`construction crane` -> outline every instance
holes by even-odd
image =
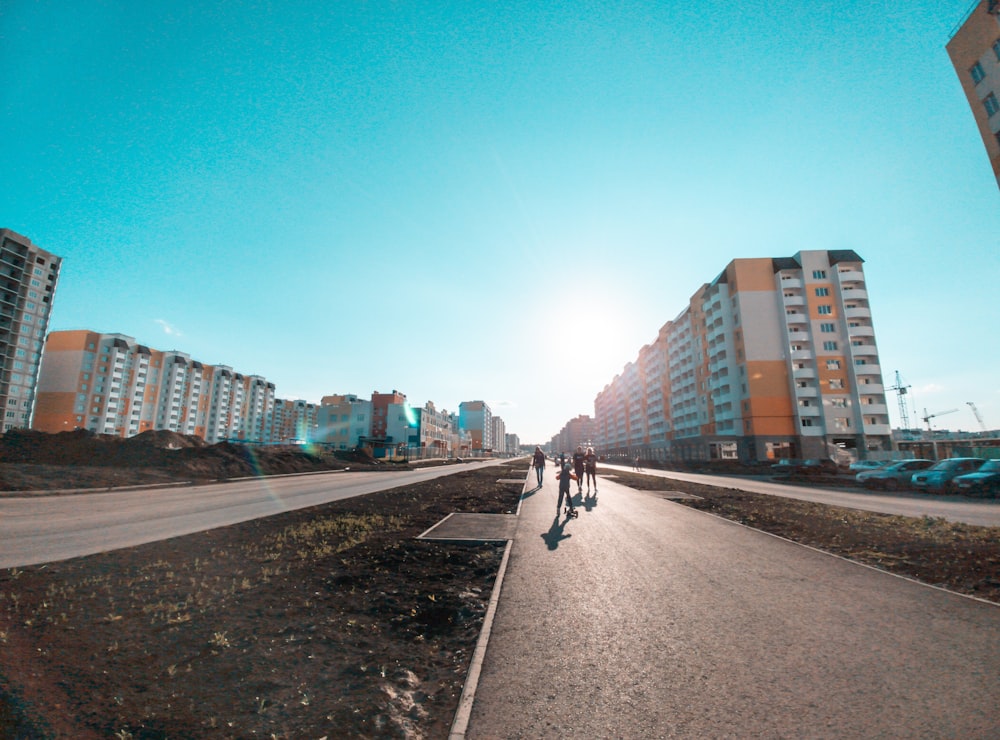
[[[906,406],[906,397],[908,390],[911,386],[903,384],[899,371],[895,372],[896,385],[887,389],[888,391],[897,393],[901,429],[910,429],[909,418]]]
[[[976,406],[973,402],[966,402],[967,404],[972,410],[982,431],[986,432],[987,428],[981,415]]]
[[[925,415],[921,418],[927,425],[929,431],[931,430],[930,419],[943,415],[953,413],[958,411],[958,409],[952,409],[932,414],[928,414],[926,408],[924,409]]]

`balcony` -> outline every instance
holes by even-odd
[[[863,365],[854,365],[854,370],[856,375],[877,375],[881,377],[881,369],[880,365],[874,364],[865,364]],[[868,390],[866,386],[866,393]]]
[[[867,290],[862,287],[844,286],[842,289],[842,295],[845,301],[848,300],[868,300],[868,295]]]
[[[845,270],[838,273],[839,282],[842,284],[850,282],[864,282],[864,276],[862,272],[855,270]]]
[[[864,318],[871,319],[871,310],[867,307],[853,307],[851,308],[845,308],[844,313],[845,317],[849,319],[856,318]]]
[[[877,356],[877,347],[873,344],[864,344],[860,345],[851,345],[851,351],[854,356],[865,357]]]
[[[816,373],[815,369],[811,368],[794,368],[793,371],[793,377],[796,379],[805,379],[816,378]]]
[[[887,415],[888,412],[886,404],[861,404],[858,408],[861,413],[867,416],[870,415]]]
[[[787,296],[783,296],[783,302],[785,306],[803,306],[806,304],[805,297],[801,295],[791,295]]]
[[[797,288],[800,289],[803,287],[803,282],[801,278],[785,276],[781,276],[780,285],[781,289]]]
[[[801,406],[801,405],[797,407],[797,413],[800,418],[802,417],[815,418],[821,416],[822,410],[819,405]]]
[[[814,386],[810,386],[806,387],[795,387],[795,394],[797,398],[813,398],[818,397],[819,393],[818,389]]]
[[[874,327],[865,325],[867,326],[848,327],[848,335],[852,337],[874,337]]]
[[[865,424],[863,428],[863,434],[871,436],[891,436],[891,426],[888,424]]]
[[[812,350],[802,349],[800,350],[791,350],[790,356],[793,361],[798,360],[811,360],[814,356]]]

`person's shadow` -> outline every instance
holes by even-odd
[[[522,500],[529,498],[537,492],[541,490],[543,486],[539,483],[533,488],[529,490],[523,492],[521,496]]]
[[[572,536],[573,535],[564,533],[564,529],[567,519],[560,521],[560,515],[557,513],[548,531],[540,535],[546,543],[549,550],[555,550],[559,547],[559,542]]]
[[[582,505],[587,512],[591,511],[598,505],[596,489],[592,494],[588,491],[584,496],[582,500]]]

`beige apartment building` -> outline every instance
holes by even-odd
[[[654,341],[595,397],[595,434],[598,447],[604,455],[667,460],[733,459],[761,461],[784,457],[857,459],[882,456],[892,450],[890,424],[862,260],[853,250],[802,251],[791,258],[734,259],[717,278],[693,294],[686,309],[662,327]]]
[[[38,247],[28,238],[7,229],[0,229],[0,403],[3,409],[2,431],[30,427],[43,347],[62,259]]]
[[[129,336],[81,330],[52,332],[47,339],[37,388],[36,405],[32,429],[54,433],[78,428],[127,438],[149,430],[167,430],[200,437],[211,443],[230,440],[263,443],[271,442],[270,428],[274,407],[274,384],[259,376],[241,374],[226,366],[214,366],[199,362],[182,352],[157,350],[140,344]]]
[[[974,8],[947,44],[946,48],[960,81],[986,149],[995,177],[1000,186],[1000,0],[982,0]]]

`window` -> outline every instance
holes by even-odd
[[[815,288],[815,295],[819,297],[829,296],[829,289],[825,287]]]
[[[985,76],[984,70],[979,62],[976,62],[969,70],[970,75],[974,83],[977,84],[983,80]],[[997,48],[995,44],[993,48]]]
[[[819,326],[822,333],[833,333],[835,330],[835,325],[831,323],[824,323]]]
[[[842,379],[834,379],[829,379],[829,385],[830,389],[843,389],[844,385]]]
[[[813,426],[813,420],[810,418],[802,418],[801,421],[801,426],[805,427],[809,427]]]
[[[989,93],[983,100],[983,104],[989,117],[993,115],[998,111],[1000,111],[1000,102],[999,104],[996,97],[993,93]]]
[[[818,307],[818,313],[821,315],[827,315],[832,314],[832,306],[828,305],[822,305]]]
[[[815,279],[825,279],[827,276],[825,270],[814,270],[812,273],[812,277]]]
[[[827,341],[823,343],[823,349],[829,351],[836,351],[838,346],[836,341]]]
[[[841,365],[840,360],[826,360],[826,368],[829,370],[833,370],[840,369]]]

